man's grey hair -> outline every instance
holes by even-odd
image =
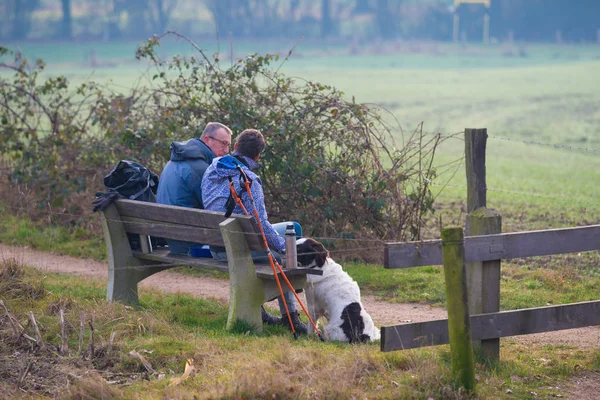
[[[237,137],[236,142],[236,148],[237,152],[244,156],[253,159],[265,150],[266,144],[265,140],[261,132],[255,129],[246,129]]]
[[[231,137],[232,133],[231,129],[227,126],[221,123],[217,122],[209,122],[202,133],[200,139],[201,139],[207,136],[212,136],[212,134],[221,129],[222,129],[226,130],[229,134]]]

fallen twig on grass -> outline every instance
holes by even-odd
[[[28,361],[26,365],[24,370],[22,370],[17,383],[17,388],[20,388],[25,378],[29,372],[32,365],[32,361]]]
[[[22,337],[26,338],[26,339],[31,341],[35,343],[37,343],[36,339],[30,336],[25,333],[29,326],[30,326],[31,322],[32,321],[28,320],[26,325],[22,329],[20,334],[17,339],[17,342]]]
[[[157,374],[157,373],[153,368],[149,360],[148,360],[143,356],[136,351],[137,350],[133,350],[128,354],[139,359],[147,371],[152,374]]]
[[[81,355],[83,343],[84,330],[85,318],[85,312],[81,312],[80,321],[80,326],[79,324],[80,329],[79,336],[79,340],[78,353]]]
[[[106,352],[107,355],[111,352],[114,340],[116,336],[117,331],[112,331],[110,335],[109,342]]]
[[[19,333],[19,328],[22,328],[18,322],[11,314],[6,306],[2,300],[0,300],[0,304],[4,310],[14,333],[17,338],[20,336]]]
[[[45,345],[44,343],[40,332],[36,321],[34,315],[32,311],[30,311],[29,314],[30,319],[32,326],[33,324],[35,334],[36,336],[36,342],[39,348],[41,349],[45,349]]]
[[[196,369],[194,365],[194,360],[190,358],[191,359],[188,359],[186,363],[184,372],[182,376],[180,377],[176,377],[172,378],[170,385],[171,386],[173,386],[178,385],[189,377]]]
[[[63,355],[68,353],[68,341],[67,337],[65,320],[64,315],[64,310],[62,307],[59,312],[60,313],[61,335],[61,339],[60,354],[64,354]]]
[[[90,340],[88,345],[88,349],[89,359],[90,359],[94,358],[95,354],[94,343],[94,316],[92,313],[89,323],[91,331],[90,332]]]

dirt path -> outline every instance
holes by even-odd
[[[107,263],[37,251],[24,247],[18,247],[0,244],[0,259],[14,258],[21,263],[46,271],[71,274],[98,279],[107,279]],[[206,277],[192,277],[165,271],[147,278],[140,284],[141,288],[150,287],[164,291],[187,293],[198,297],[211,298],[224,302],[229,300],[229,286],[227,281]],[[389,303],[376,300],[373,296],[365,295],[362,299],[366,309],[371,315],[378,326],[387,326],[410,322],[419,322],[447,318],[447,313],[444,309],[418,304],[405,304]],[[515,337],[517,341],[540,344],[570,345],[582,348],[597,348],[600,344],[600,326],[521,336]]]

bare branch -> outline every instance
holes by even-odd
[[[36,338],[36,342],[39,348],[41,349],[45,349],[46,347],[44,343],[40,332],[36,321],[34,315],[32,311],[29,312],[29,316],[32,326],[33,326]]]

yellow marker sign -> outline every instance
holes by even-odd
[[[491,0],[454,0],[454,5],[457,6],[464,3],[477,4],[482,4],[489,8],[491,4]]]

